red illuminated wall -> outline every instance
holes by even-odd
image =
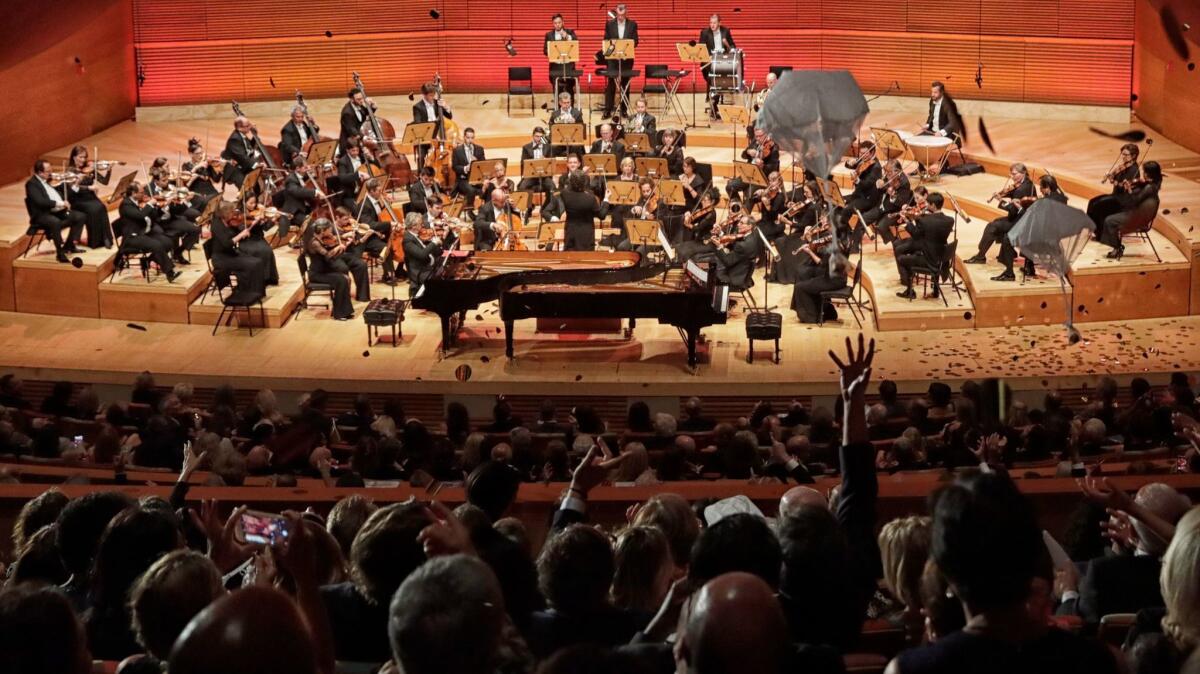
[[[405,93],[440,71],[448,91],[503,91],[508,66],[534,66],[537,86],[549,89],[540,42],[554,12],[562,12],[590,55],[598,49],[605,15],[598,2],[534,0],[431,0],[412,2],[376,0],[312,0],[298,4],[267,0],[134,0],[136,54],[146,81],[138,88],[141,105],[175,104],[228,99],[260,100],[289,98],[297,87],[312,97],[343,94],[350,82],[350,71],[360,71],[371,93]],[[629,0],[630,14],[641,30],[638,62],[677,65],[674,43],[695,38],[711,13],[720,12],[747,54],[747,79],[761,82],[769,65],[851,70],[867,91],[880,92],[897,79],[904,93],[923,92],[931,79],[941,79],[961,97],[1039,102],[1129,105],[1135,0]],[[977,62],[983,61],[984,87],[978,90],[973,82]],[[509,58],[502,45],[511,35],[519,55]]]
[[[1195,29],[1183,33],[1189,49],[1190,61],[1186,61],[1171,45],[1160,19],[1160,11],[1168,0],[1138,0],[1134,90],[1137,95],[1135,109],[1141,120],[1173,140],[1200,153],[1200,126],[1196,121],[1200,116],[1200,49],[1200,40]],[[1200,7],[1194,3],[1172,2],[1171,6],[1180,24],[1200,27]]]

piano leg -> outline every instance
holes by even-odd
[[[450,328],[450,315],[446,314],[439,314],[441,324],[442,338],[442,342],[441,349],[443,354],[448,353],[452,345],[453,334]]]
[[[695,328],[686,328],[688,355],[688,367],[694,370],[697,366],[696,345],[699,330]]]
[[[630,317],[628,326],[624,332],[625,339],[630,339],[636,326],[636,317]]]
[[[509,360],[514,358],[514,343],[513,345],[514,323],[511,319],[504,321],[505,336],[506,352],[506,356]]]

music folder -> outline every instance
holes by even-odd
[[[588,174],[592,176],[603,175],[614,175],[618,174],[616,156],[613,154],[584,154],[583,159],[584,167],[588,169]]]
[[[550,143],[555,146],[580,145],[584,144],[586,136],[585,126],[579,123],[550,124]]]
[[[551,176],[553,171],[553,159],[549,158],[533,159],[522,160],[521,167],[521,176],[524,178],[541,178]]]
[[[492,176],[494,165],[498,162],[502,163],[507,171],[507,158],[498,158],[496,159],[487,159],[472,161],[468,174],[468,183],[473,184],[481,184]]]

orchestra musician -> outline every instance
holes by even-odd
[[[754,127],[752,140],[741,154],[743,159],[759,167],[765,176],[773,172],[779,171],[780,163],[779,150],[767,136],[762,128]],[[750,192],[750,184],[738,178],[732,178],[726,185],[726,192],[731,200],[735,199],[745,201]]]
[[[279,282],[278,268],[273,249],[266,239],[265,232],[284,218],[282,212],[273,208],[260,208],[257,196],[245,193],[242,208],[244,219],[243,227],[247,235],[240,242],[238,249],[241,254],[253,256],[260,261],[265,286],[276,286]]]
[[[241,190],[246,176],[263,163],[264,159],[256,147],[254,127],[246,117],[240,116],[234,119],[234,130],[228,139],[221,157],[230,162],[225,171],[225,181]]]
[[[444,209],[444,200],[440,197],[434,197],[428,202],[429,210],[425,215],[425,226],[435,231],[444,248],[450,248],[458,238],[458,228],[462,223],[456,218],[450,217]]]
[[[163,166],[163,170],[151,173],[152,179],[146,186],[147,193],[160,201],[169,217],[160,222],[165,234],[176,241],[173,254],[174,261],[178,264],[186,265],[190,262],[183,256],[183,252],[192,249],[200,240],[201,228],[195,223],[200,213],[190,205],[190,193],[181,187],[182,191],[173,189],[169,181],[170,175]]]
[[[71,150],[68,162],[68,171],[78,177],[68,185],[67,199],[73,210],[83,214],[86,219],[86,227],[88,246],[94,249],[103,247],[110,248],[113,244],[108,209],[96,194],[96,184],[108,185],[110,179],[113,164],[107,164],[102,171],[90,158],[87,148],[82,145],[76,145]]]
[[[368,151],[357,141],[362,137],[354,134],[345,139],[344,151],[337,164],[337,175],[335,181],[342,193],[342,204],[353,211],[357,203],[357,195],[362,183],[370,177],[371,167],[377,165],[364,154]]]
[[[573,105],[571,94],[564,92],[560,92],[557,99],[558,104],[547,123],[553,135],[553,125],[562,124],[583,124],[583,115],[581,110]],[[583,155],[585,146],[580,145],[560,145],[553,148],[556,156],[564,156],[573,153]]]
[[[766,73],[764,87],[755,96],[755,102],[753,108],[753,112],[758,112],[765,103],[767,99],[773,91],[778,81],[778,77],[774,71]]]
[[[552,62],[549,66],[549,80],[553,91],[567,93],[570,101],[574,99],[575,88],[575,79],[571,74],[575,72],[576,62],[570,62],[561,64]],[[543,54],[549,58],[549,43],[553,41],[574,41],[578,39],[574,31],[565,27],[564,18],[559,12],[552,17],[552,30],[546,32],[544,37]]]
[[[370,113],[378,109],[373,100],[367,98],[359,88],[355,87],[349,90],[347,95],[348,99],[340,114],[340,132],[339,139],[341,151],[345,152],[351,136],[361,136],[363,127],[368,120]]]
[[[259,301],[265,296],[265,271],[262,258],[241,249],[241,244],[251,236],[250,228],[245,225],[245,216],[235,203],[222,201],[217,207],[210,228],[212,236],[212,255],[210,262],[215,273],[221,273],[234,276],[237,280],[235,295],[248,303]]]
[[[195,194],[192,201],[194,207],[202,211],[211,199],[221,193],[220,186],[224,178],[225,161],[219,157],[208,157],[203,146],[196,137],[188,140],[188,148],[189,160],[181,165],[181,171],[192,175],[186,186]]]
[[[364,254],[377,258],[385,258],[385,278],[390,266],[383,254],[386,248],[391,229],[390,223],[372,223],[361,218],[356,219],[353,213],[343,207],[339,207],[335,212],[335,230],[345,245],[345,256],[348,266],[353,270],[352,260],[362,264],[365,270]],[[394,267],[390,270],[394,276]],[[368,278],[364,283],[370,283]]]
[[[683,149],[678,145],[679,135],[675,129],[664,129],[662,133],[661,144],[657,146],[654,156],[665,159],[667,163],[669,175],[679,175],[683,172],[684,156]]]
[[[409,186],[408,191],[410,199],[409,206],[410,211],[423,214],[427,212],[427,200],[433,197],[442,195],[442,190],[436,181],[434,166],[424,166],[418,173],[419,178]]]
[[[332,316],[335,320],[351,320],[355,315],[350,297],[349,268],[344,260],[345,246],[338,236],[333,224],[327,218],[317,218],[305,232],[303,252],[308,255],[309,263],[308,277],[310,282],[324,284],[331,286],[333,299]]]
[[[681,241],[675,247],[677,258],[682,264],[699,256],[711,257],[716,252],[711,240],[717,217],[716,206],[719,200],[719,192],[714,188],[703,189],[698,201],[698,206],[686,212],[682,217]]]
[[[281,138],[278,147],[283,158],[290,158],[300,153],[304,159],[304,149],[308,141],[316,139],[319,132],[319,127],[314,120],[306,116],[304,108],[299,105],[294,105],[291,111],[291,118],[281,129],[280,134]]]
[[[730,29],[721,25],[719,14],[713,14],[709,20],[708,26],[701,30],[698,42],[706,46],[710,54],[714,55],[729,52],[736,48]],[[719,119],[718,106],[721,102],[721,94],[712,92],[712,82],[710,78],[712,68],[711,62],[702,66],[703,77],[709,90],[706,96],[710,118],[713,122]]]
[[[1112,189],[1110,194],[1096,196],[1089,200],[1086,211],[1095,224],[1097,233],[1103,231],[1104,221],[1108,216],[1118,213],[1129,204],[1130,192],[1126,187],[1139,178],[1140,172],[1138,161],[1140,154],[1140,147],[1132,142],[1121,146],[1119,158],[1110,171],[1103,177],[1102,182],[1111,183]]]
[[[756,191],[754,195],[756,200],[752,207],[758,211],[760,216],[758,227],[769,240],[773,240],[783,235],[785,223],[781,217],[786,209],[786,200],[783,190],[783,180],[779,171],[773,171],[768,176],[768,186]]]
[[[471,127],[466,127],[462,133],[462,141],[453,150],[451,159],[452,167],[457,177],[453,192],[464,197],[466,211],[473,212],[476,198],[481,190],[468,182],[472,162],[486,159],[485,148],[475,143],[476,131]]]
[[[812,264],[806,267],[806,272],[793,285],[791,307],[796,313],[799,321],[803,323],[819,323],[823,314],[827,320],[836,320],[836,313],[831,305],[822,301],[820,293],[844,288],[847,284],[848,261],[833,240],[833,235],[829,232],[830,218],[825,210],[820,210],[817,217],[817,229],[825,230],[823,234],[803,244],[798,252],[808,256]]]
[[[293,224],[302,229],[305,222],[314,209],[318,199],[324,198],[325,194],[316,183],[303,156],[299,152],[290,156],[293,169],[285,179],[281,209],[282,214],[278,221],[277,241],[285,241],[290,229]]]
[[[1039,200],[1044,199],[1050,199],[1063,204],[1068,204],[1068,197],[1060,188],[1055,177],[1050,174],[1045,174],[1038,181]],[[1027,277],[1035,276],[1035,264],[1031,256],[1026,255],[1022,273]],[[1001,257],[1008,255],[1015,257],[1016,252],[1006,236],[1001,245]]]
[[[428,82],[421,85],[421,92],[422,98],[413,105],[413,123],[435,123],[434,138],[444,138],[444,126],[443,119],[453,119],[453,113],[449,105],[440,98],[438,87],[432,82]],[[432,146],[426,145],[415,147],[419,165],[423,165],[426,152]]]
[[[844,230],[848,231],[850,217],[856,213],[861,213],[872,208],[881,203],[884,192],[882,188],[883,170],[877,157],[875,143],[869,140],[861,141],[859,155],[845,163],[846,168],[853,170],[855,174],[853,191],[845,197],[846,204],[841,216],[841,224]]]
[[[482,185],[481,194],[486,195],[490,195],[493,189],[499,188],[507,195],[513,191],[514,187],[512,180],[506,177],[506,166],[505,162],[499,160],[494,163],[492,172]]]
[[[158,223],[163,216],[162,210],[152,201],[142,185],[135,181],[130,183],[118,208],[119,217],[114,227],[115,232],[120,238],[119,253],[122,257],[129,252],[147,253],[172,284],[181,274],[175,267],[170,254],[174,242],[162,230]]]
[[[910,204],[913,199],[913,193],[908,176],[904,173],[901,162],[897,160],[892,160],[883,166],[883,177],[877,182],[876,187],[882,190],[881,200],[873,207],[862,213],[863,224],[875,228],[887,216],[897,213],[903,207]]]
[[[773,282],[792,284],[804,277],[813,265],[813,260],[802,247],[818,234],[817,230],[818,214],[826,209],[819,187],[815,181],[806,181],[800,187],[799,199],[787,203],[787,209],[780,219],[791,226],[789,233],[775,239],[773,243],[780,254],[779,260],[772,266],[769,280]]]
[[[564,229],[564,250],[595,250],[595,222],[597,218],[603,219],[605,212],[598,198],[588,188],[588,178],[577,166],[567,174],[564,188],[559,195],[565,216],[566,222]]]
[[[544,127],[538,126],[533,129],[531,141],[522,146],[521,153],[521,161],[536,160],[550,158],[551,154]],[[554,190],[554,182],[550,176],[540,177],[529,176],[522,178],[516,188],[521,191],[536,191],[543,194],[543,204],[549,203]],[[528,219],[532,212],[534,204],[532,199],[530,199],[524,215]]]
[[[631,79],[630,74],[634,66],[634,59],[616,59],[606,58],[606,75],[607,81],[605,90],[603,118],[611,118],[615,108],[619,108],[622,118],[626,115],[625,101],[628,97],[629,86]],[[614,17],[605,23],[603,40],[632,40],[635,48],[638,44],[638,28],[636,22],[628,18],[626,5],[623,3],[616,5]],[[614,101],[617,97],[616,87],[619,78],[623,94],[618,101]]]
[[[508,217],[511,213],[510,198],[509,192],[497,187],[491,187],[489,191],[485,191],[488,196],[489,201],[478,210],[473,225],[475,237],[474,248],[478,251],[488,251],[494,248],[501,234],[507,232],[507,223],[511,221]]]
[[[603,200],[603,205],[606,213],[611,215],[611,227],[622,232],[618,237],[618,241],[624,239],[625,225],[625,220],[631,217],[637,217],[632,214],[633,204],[615,204],[611,203],[612,189],[608,186],[608,182],[637,183],[639,178],[635,170],[635,162],[630,156],[620,160],[618,174],[610,181],[605,181],[605,192]],[[614,241],[612,245],[616,246],[618,242]]]
[[[912,287],[912,270],[916,267],[938,267],[943,261],[948,240],[954,227],[954,222],[951,217],[941,212],[945,198],[939,193],[930,193],[927,200],[931,211],[907,223],[904,229],[910,237],[897,240],[894,244],[895,257],[901,284],[906,288],[897,294],[900,298],[915,299],[916,294]],[[933,295],[934,299],[940,295],[935,284]]]
[[[1142,230],[1149,226],[1157,214],[1160,201],[1159,193],[1163,178],[1161,167],[1157,161],[1147,161],[1142,164],[1140,178],[1126,183],[1127,194],[1122,211],[1106,217],[1098,238],[1099,242],[1114,248],[1106,257],[1113,259],[1120,259],[1125,251],[1121,239],[1121,233]]]
[[[933,81],[930,86],[930,96],[928,117],[921,130],[919,135],[934,135],[953,138],[956,144],[961,145],[962,121],[959,115],[956,104],[946,91],[943,83],[939,81]]]
[[[1008,233],[1034,198],[1034,187],[1028,179],[1028,170],[1024,164],[1017,163],[1010,166],[1010,186],[989,197],[989,203],[992,199],[1000,198],[1000,208],[1006,211],[1006,215],[992,221],[986,226],[980,241],[977,254],[963,262],[970,264],[981,264],[986,262],[986,253],[993,244],[1007,239]],[[1016,279],[1012,269],[1012,260],[1000,259],[1006,266],[1005,272],[991,279],[997,281],[1012,281]]]
[[[619,164],[625,156],[624,144],[615,139],[615,127],[610,123],[605,123],[600,125],[600,138],[594,141],[589,152],[591,154],[614,154]]]
[[[917,217],[924,214],[930,210],[928,199],[929,192],[925,186],[920,185],[913,189],[911,199],[895,212],[885,215],[876,225],[876,231],[883,243],[891,243],[897,239],[899,231],[907,224],[910,216]]]
[[[426,239],[422,238],[422,230],[429,231],[425,219],[421,214],[413,212],[405,216],[403,246],[405,261],[410,287],[410,296],[415,293],[433,272],[434,265],[442,252],[442,241],[435,234]]]
[[[740,208],[740,212],[736,215],[736,230],[728,237],[717,242],[714,253],[717,264],[717,277],[720,282],[736,288],[743,288],[752,285],[751,275],[763,248],[762,239],[754,230],[754,224],[748,212]]]
[[[626,132],[639,133],[647,134],[652,147],[657,146],[657,133],[656,118],[647,111],[648,105],[645,97],[639,97],[635,102],[635,113],[626,121],[625,128]]]

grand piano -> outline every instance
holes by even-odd
[[[413,298],[411,307],[436,312],[441,320],[443,351],[452,347],[466,311],[499,299],[501,317],[506,326],[506,354],[513,357],[513,321],[533,317],[630,319],[631,329],[636,319],[648,317],[679,327],[688,345],[689,366],[696,366],[695,343],[701,327],[725,323],[728,303],[728,287],[717,284],[712,271],[691,263],[686,269],[668,269],[663,265],[642,265],[638,252],[566,251],[562,252],[520,251],[456,252],[447,255]]]

